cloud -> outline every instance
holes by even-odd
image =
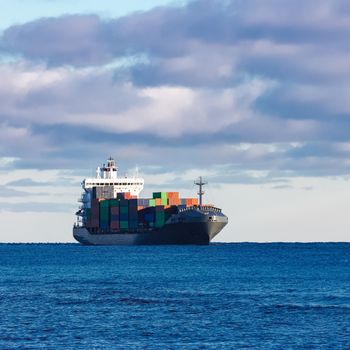
[[[25,178],[21,179],[9,182],[6,184],[7,186],[24,187],[36,187],[51,186],[55,184],[52,182],[45,182],[35,181],[29,178]]]
[[[30,202],[12,203],[8,203],[0,202],[0,212],[21,212],[19,213],[28,212],[32,212],[49,213],[54,212],[52,213],[63,212],[72,212],[72,216],[76,209],[74,205],[61,203],[41,202]]]
[[[6,186],[0,186],[0,198],[18,197],[22,198],[23,197],[29,196],[32,194],[23,191],[19,191],[8,187]]]
[[[12,164],[19,168],[59,169],[77,169],[81,174],[112,153],[127,169],[137,163],[142,166],[161,164],[162,172],[173,166],[178,170],[212,167],[230,169],[219,181],[244,181],[244,176],[248,176],[248,182],[278,180],[281,176],[310,175],[344,175],[350,172],[347,145],[350,141],[348,89],[350,83],[349,42],[349,6],[345,0],[321,0],[316,4],[313,0],[279,1],[244,1],[196,0],[179,7],[160,7],[118,18],[103,19],[95,15],[70,15],[53,18],[45,18],[8,28],[0,36],[0,50],[6,57],[13,55],[14,61],[0,64],[0,138],[0,157],[18,159]],[[249,171],[266,171],[268,179],[249,177]]]

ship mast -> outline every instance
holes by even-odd
[[[198,186],[199,186],[199,189],[197,193],[199,197],[199,205],[201,208],[202,204],[202,197],[205,193],[204,189],[203,191],[203,186],[207,184],[208,182],[203,180],[202,176],[201,176],[193,183]]]

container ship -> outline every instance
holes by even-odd
[[[73,236],[79,242],[85,245],[134,245],[189,244],[208,245],[213,238],[225,227],[228,222],[227,216],[223,214],[222,210],[210,204],[202,204],[204,192],[203,187],[206,183],[201,177],[194,182],[198,187],[198,198],[180,198],[179,192],[154,192],[152,198],[140,198],[139,195],[144,186],[144,179],[137,175],[130,177],[118,177],[118,168],[111,156],[102,167],[97,167],[95,178],[85,178],[81,183],[83,192],[79,201],[81,203],[79,209],[76,213],[77,220],[73,228]]]

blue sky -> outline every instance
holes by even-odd
[[[157,6],[182,4],[182,0],[141,0],[116,1],[110,0],[77,0],[73,1],[67,0],[15,0],[11,1],[1,0],[0,29],[4,29],[12,25],[23,23],[44,17],[55,17],[70,14],[88,14],[93,13],[105,18],[119,17],[135,11],[147,10]]]
[[[69,232],[81,177],[90,175],[94,167],[111,154],[126,172],[138,165],[146,179],[149,191],[160,188],[183,191],[188,195],[193,194],[192,179],[200,174],[208,178],[212,187],[213,200],[234,218],[223,236],[225,240],[346,240],[347,217],[343,201],[349,187],[350,161],[349,49],[350,7],[346,0],[265,0],[130,1],[126,3],[111,1],[17,1],[2,3],[0,45],[0,219],[9,226],[13,216],[50,214],[50,221],[56,213],[63,224],[49,240],[68,240],[61,232]],[[247,222],[235,216],[243,202],[247,203]],[[261,217],[259,203],[268,211]],[[28,229],[36,232],[39,228],[33,223]],[[269,227],[268,232],[261,232],[261,226]],[[320,220],[319,213],[329,213]],[[301,212],[304,202],[309,204]]]

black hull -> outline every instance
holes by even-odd
[[[86,245],[208,245],[213,238],[219,233],[226,224],[222,222],[198,222],[196,223],[186,223],[168,224],[158,230],[142,232],[137,232],[113,233],[109,232],[101,233],[93,233],[85,228],[74,228],[73,234],[75,239],[79,242]]]

